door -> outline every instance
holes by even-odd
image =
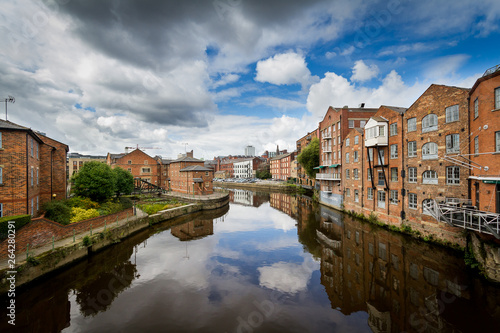
[[[500,215],[500,184],[497,183],[496,186],[496,213],[499,213]]]
[[[475,185],[475,205],[478,210],[480,210],[479,201],[479,183],[477,182],[473,185]]]

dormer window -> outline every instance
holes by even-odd
[[[438,130],[438,119],[437,115],[433,114],[429,114],[422,119],[422,133]]]

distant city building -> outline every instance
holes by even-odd
[[[92,155],[84,155],[77,153],[70,153],[68,154],[67,163],[67,173],[68,177],[76,173],[82,168],[85,163],[92,161],[96,161],[104,163],[106,163],[106,156]]]
[[[255,147],[254,147],[250,145],[248,146],[246,146],[245,151],[245,156],[251,156],[251,157],[255,156]]]
[[[68,146],[31,129],[8,121],[0,120],[0,217],[27,214],[38,217],[42,204],[52,200],[66,199],[67,180],[66,169]]]

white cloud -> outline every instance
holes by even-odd
[[[255,80],[261,82],[267,82],[278,85],[296,84],[300,84],[305,87],[318,78],[312,76],[303,56],[293,52],[287,52],[289,53],[278,54],[270,58],[258,62],[256,66],[256,75]]]
[[[369,66],[366,65],[363,60],[359,60],[355,62],[355,64],[352,69],[354,74],[351,77],[351,81],[355,81],[362,82],[370,80],[374,78],[378,75],[379,71],[378,67],[374,64],[373,64]]]
[[[318,263],[313,261],[310,257],[305,257],[302,265],[284,262],[279,262],[269,266],[259,267],[258,270],[260,274],[259,278],[259,282],[261,286],[287,293],[296,293],[306,289],[313,271],[318,269]]]

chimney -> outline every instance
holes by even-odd
[[[365,104],[366,103],[361,103],[359,107],[362,108],[364,108]]]

